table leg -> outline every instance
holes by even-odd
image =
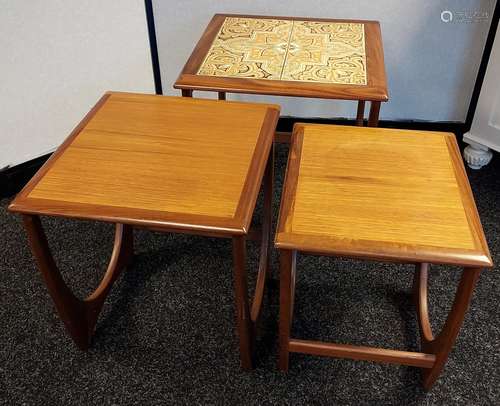
[[[371,101],[370,106],[370,110],[368,124],[369,127],[377,127],[378,125],[380,108],[381,102],[379,101]]]
[[[218,100],[226,100],[226,92],[218,92]]]
[[[295,286],[296,251],[288,250],[280,250],[280,302],[279,325],[279,369],[287,373],[289,366],[289,354],[290,334],[293,317],[293,309]]]
[[[254,296],[251,307],[250,308],[248,297],[248,286],[246,268],[246,236],[237,236],[233,237],[233,255],[237,329],[239,338],[240,356],[241,368],[248,370],[253,367],[253,360],[256,331],[256,326],[260,317],[266,283],[269,278],[269,267],[272,215],[272,204],[274,176],[274,143],[271,147],[263,181],[264,185],[264,202],[261,235],[259,266]]]
[[[241,367],[246,370],[252,369],[253,365],[253,343],[254,337],[253,324],[251,320],[250,311],[248,300],[247,276],[246,271],[246,245],[245,236],[238,236],[232,238],[233,246],[233,255],[234,277],[235,290],[236,312],[236,321],[239,340],[240,358]]]
[[[193,95],[193,90],[191,89],[181,89],[182,98],[183,97],[192,97]]]
[[[359,100],[358,103],[356,119],[356,126],[363,126],[364,122],[365,102],[364,100]]]
[[[442,331],[435,337],[434,337],[429,319],[427,299],[428,271],[429,267],[428,264],[418,264],[415,274],[413,287],[414,297],[416,305],[421,338],[421,345],[423,350],[427,353],[434,354],[436,359],[432,367],[423,369],[423,386],[428,391],[434,384],[442,371],[454,344],[462,324],[472,296],[474,288],[479,277],[481,269],[477,268],[465,268],[458,286],[453,304]]]
[[[274,144],[273,142],[269,156],[263,180],[264,196],[264,200],[262,216],[262,222],[259,267],[254,296],[252,303],[251,314],[251,318],[254,323],[258,322],[260,316],[266,282],[269,282],[270,277],[269,260],[271,253],[272,209],[274,177]]]
[[[82,301],[76,297],[65,283],[52,256],[39,216],[33,215],[23,215],[23,221],[26,228],[31,249],[55,305],[56,309],[68,332],[78,347],[84,351],[89,348],[97,320],[105,300],[114,282],[123,268],[127,266],[133,257],[133,229],[127,225],[117,224],[113,252],[107,270],[101,282],[94,292]]]

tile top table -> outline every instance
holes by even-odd
[[[309,124],[295,124],[291,146],[275,244],[280,251],[281,272],[280,281],[280,368],[288,370],[288,352],[295,352],[409,365],[424,368],[424,388],[430,388],[440,374],[457,336],[481,269],[493,265],[455,137],[448,133]],[[290,328],[292,321],[297,251],[308,254],[342,256],[353,258],[417,264],[413,288],[420,330],[422,352],[414,352],[295,339],[290,337]],[[430,263],[456,265],[464,268],[459,286],[447,320],[440,334],[433,335],[428,313],[427,296],[427,282]]]
[[[363,102],[363,116],[358,108],[358,122],[364,118],[364,101],[373,101],[372,124],[376,124],[380,102],[388,100],[381,35],[379,23],[375,21],[318,19],[217,14],[212,19],[175,83],[174,88],[183,89],[183,95],[189,96],[193,90],[218,91],[223,99],[226,92],[261,94],[318,98],[356,100]]]
[[[9,206],[9,210],[22,214],[32,249],[58,311],[73,339],[80,348],[85,349],[89,346],[97,318],[112,283],[132,256],[132,226],[167,232],[180,232],[232,238],[233,246],[237,315],[242,367],[250,368],[252,364],[251,347],[254,321],[258,318],[267,270],[271,212],[273,138],[280,108],[274,105],[216,101],[124,93],[107,93],[102,98]],[[97,290],[83,302],[74,296],[62,279],[52,256],[38,215],[59,216],[116,223],[115,247],[108,270]],[[248,303],[245,264],[245,241],[263,177],[265,197],[258,282],[252,309]]]

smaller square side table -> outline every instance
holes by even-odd
[[[427,390],[433,385],[443,368],[459,331],[481,269],[493,265],[454,134],[445,133],[324,125],[297,124],[294,129],[281,205],[279,222],[275,243],[280,252],[280,368],[287,371],[290,352],[401,364],[420,367],[423,371],[424,386]],[[412,263],[416,266],[413,290],[420,331],[422,352],[414,352],[304,340],[290,337],[295,289],[296,259],[297,252],[315,255],[340,256],[369,260]],[[442,331],[435,337],[429,320],[427,298],[427,285],[430,263],[458,265],[464,268],[451,310]]]
[[[184,96],[191,97],[193,90],[214,91],[219,92],[219,99],[226,99],[226,92],[329,99],[358,100],[356,121],[357,125],[362,126],[364,122],[365,102],[370,100],[371,104],[368,126],[376,126],[378,122],[380,103],[388,100],[382,43],[380,28],[378,21],[329,19],[221,14],[215,14],[192,53],[174,85],[175,89],[181,89]]]
[[[88,349],[102,307],[114,281],[133,256],[133,227],[139,227],[161,232],[187,233],[232,239],[237,328],[239,339],[241,365],[245,370],[252,367],[255,326],[260,314],[268,267],[273,177],[273,137],[280,107],[274,105],[200,100],[172,97],[110,92],[102,98],[9,206],[10,211],[22,214],[32,251],[60,316],[73,340],[80,349]],[[58,216],[116,223],[114,248],[107,271],[97,289],[84,300],[78,299],[64,282],[53,258],[40,219],[39,215]],[[261,248],[258,273],[253,303],[248,301],[246,265],[246,243],[256,200],[264,178],[264,203],[262,229],[260,234]]]

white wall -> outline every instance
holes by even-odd
[[[490,23],[495,0],[273,0],[248,0],[244,1],[224,0],[187,0],[181,1],[153,0],[162,80],[164,94],[179,94],[171,87],[177,76],[213,14],[218,13],[238,13],[319,17],[328,18],[350,18],[379,20],[382,28],[390,101],[382,106],[381,119],[409,119],[439,121],[464,121]],[[283,115],[303,117],[354,117],[355,105],[351,102],[338,102],[288,98],[275,100],[283,106]],[[457,21],[461,12],[487,12],[490,17],[487,21],[466,23]],[[449,24],[440,20],[442,10],[449,10],[455,13],[455,20]],[[271,98],[230,95],[231,99],[266,100]]]
[[[483,84],[481,90],[472,125],[470,132],[464,134],[464,141],[471,141],[500,152],[500,88],[499,84],[500,76],[500,24],[497,28],[496,35],[489,60]]]
[[[154,93],[154,89],[146,20],[143,0],[123,0],[119,2],[108,0],[0,0],[0,48],[1,52],[0,69],[0,169],[29,160],[52,150],[61,143],[84,115],[106,90],[125,90]]]

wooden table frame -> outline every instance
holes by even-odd
[[[459,186],[467,222],[470,228],[475,247],[474,249],[460,249],[429,247],[416,245],[401,248],[398,244],[386,243],[379,241],[364,241],[356,245],[350,238],[336,238],[334,245],[328,236],[296,234],[289,227],[295,218],[289,217],[297,204],[296,200],[305,127],[312,127],[307,124],[296,124],[289,156],[280,209],[280,215],[275,246],[279,249],[280,263],[279,368],[283,371],[289,371],[289,354],[294,352],[315,355],[407,365],[422,368],[424,389],[428,390],[433,386],[443,369],[460,329],[471,299],[473,291],[482,269],[492,267],[492,261],[463,164],[455,138],[450,134],[444,137],[453,166],[456,181]],[[417,314],[421,340],[421,352],[401,351],[381,348],[340,344],[298,339],[291,337],[295,291],[296,271],[296,260],[298,252],[311,255],[330,256],[340,256],[364,260],[415,264],[415,273],[413,283],[413,296]],[[437,336],[433,334],[429,317],[427,300],[429,267],[431,263],[453,265],[463,267],[462,276],[455,294],[454,301],[443,328]],[[391,131],[370,129],[369,131]],[[344,177],[350,177],[344,173]]]
[[[82,300],[76,297],[64,281],[52,255],[39,215],[23,214],[23,221],[32,251],[58,313],[72,339],[80,350],[87,350],[91,343],[98,317],[113,284],[122,271],[133,260],[133,225],[116,223],[114,244],[109,265],[98,287],[86,298]],[[255,328],[260,316],[266,281],[269,276],[269,266],[272,200],[273,192],[273,166],[274,148],[271,149],[264,177],[264,201],[261,232],[257,238],[260,242],[260,252],[259,265],[254,297],[251,306],[248,299],[246,260],[246,245],[247,235],[225,235],[203,232],[189,232],[189,234],[202,235],[214,237],[231,238],[232,242],[237,329],[239,337],[240,357],[242,369],[253,369]],[[139,227],[159,232],[182,232],[178,230],[170,230],[157,227]]]
[[[358,100],[356,119],[356,125],[363,126],[365,115],[365,102],[370,100],[370,109],[367,126],[378,126],[381,103],[388,101],[388,96],[385,73],[383,51],[381,39],[380,27],[378,21],[327,19],[317,18],[250,15],[228,14],[216,14],[209,23],[202,36],[182,70],[173,87],[181,90],[183,96],[192,98],[193,90],[217,92],[219,100],[226,100],[226,93],[240,93],[330,99],[347,100]],[[308,83],[285,81],[240,78],[196,75],[210,47],[226,17],[295,20],[308,20],[330,22],[341,22],[364,23],[367,34],[366,52],[368,81],[367,85],[345,85],[322,83]],[[283,141],[289,139],[289,133],[281,133],[276,139]]]
[[[79,214],[82,205],[78,203],[68,203],[63,210],[49,201],[29,197],[30,192],[58,159],[105,102],[111,94],[106,94],[94,107],[9,206],[9,210],[21,214],[28,236],[30,247],[56,309],[67,331],[79,349],[87,350],[90,346],[100,312],[113,284],[122,271],[133,259],[133,228],[141,228],[159,232],[181,233],[231,239],[232,243],[237,330],[239,338],[240,360],[243,369],[253,369],[255,332],[261,313],[266,281],[269,277],[269,265],[274,174],[274,142],[263,142],[264,138],[270,138],[279,115],[279,109],[268,110],[266,121],[259,136],[261,141],[257,145],[242,192],[242,196],[234,218],[222,221],[215,218],[208,218],[211,225],[197,226],[195,215],[172,216],[167,212],[163,213],[160,220],[142,218],[140,209],[126,209],[112,212],[102,206],[86,205],[85,215]],[[76,297],[64,281],[53,257],[39,215],[60,216],[107,222],[116,224],[114,244],[108,267],[99,285],[89,296],[82,300]],[[253,301],[249,303],[246,261],[246,239],[260,240],[260,253],[257,278]],[[260,187],[263,187],[264,199],[261,230],[250,230],[253,211]]]
[[[388,363],[412,366],[422,368],[424,389],[428,390],[433,386],[442,371],[455,342],[470,302],[474,289],[482,268],[464,268],[460,282],[456,291],[454,301],[443,328],[437,336],[433,334],[429,317],[427,296],[429,263],[417,263],[413,285],[413,296],[417,312],[421,341],[422,352],[415,352],[354,345],[330,343],[292,338],[290,333],[293,318],[296,272],[296,250],[284,250],[280,249],[280,281],[279,368],[283,371],[289,371],[289,353],[301,353],[313,355]]]

